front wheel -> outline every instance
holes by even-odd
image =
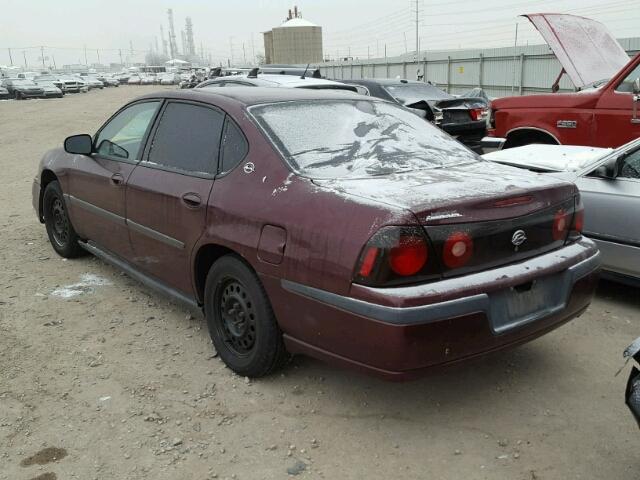
[[[20,92],[16,91],[15,94],[15,99],[17,100],[21,100],[22,98],[22,96]]]
[[[221,258],[213,264],[208,274],[205,287],[205,314],[211,338],[216,349],[224,363],[237,374],[250,377],[261,377],[267,375],[283,365],[288,355],[285,349],[281,332],[277,324],[270,302],[258,277],[244,262],[234,255],[229,255]]]
[[[79,239],[69,219],[62,191],[58,181],[52,181],[46,187],[43,196],[43,209],[45,225],[50,242],[56,252],[61,256],[65,258],[74,258],[83,254],[84,252],[78,243]]]

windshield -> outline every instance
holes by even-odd
[[[24,86],[33,86],[35,85],[34,82],[33,82],[29,80],[14,80],[12,81],[13,85]]]
[[[423,170],[477,161],[478,157],[448,135],[407,110],[391,103],[366,100],[329,100],[325,101],[290,102],[256,106],[251,108],[251,112],[284,155],[291,167],[301,175],[321,179],[375,176],[417,170]]]
[[[425,83],[412,83],[408,84],[387,85],[383,87],[388,93],[403,104],[415,102],[417,100],[442,100],[454,98],[452,96],[432,85]]]

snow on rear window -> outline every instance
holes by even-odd
[[[374,176],[446,166],[478,161],[477,156],[443,132],[404,108],[389,103],[366,100],[287,102],[252,107],[251,111],[297,173],[313,178],[334,178]]]

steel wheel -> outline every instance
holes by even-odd
[[[225,279],[217,289],[216,298],[217,312],[221,329],[220,333],[226,345],[235,353],[240,356],[245,356],[250,353],[255,344],[256,336],[256,316],[255,305],[244,285],[235,279]]]
[[[53,219],[53,228],[52,232],[54,240],[60,247],[64,247],[68,243],[69,237],[69,224],[64,205],[60,198],[55,198],[51,204],[50,211],[51,218]]]

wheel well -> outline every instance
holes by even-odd
[[[42,222],[43,220],[43,193],[47,185],[53,181],[57,180],[56,175],[50,170],[46,169],[42,171],[41,178],[40,186],[39,205],[39,216]]]
[[[195,283],[197,296],[199,301],[203,301],[204,297],[204,291],[207,275],[213,263],[223,256],[230,254],[237,254],[232,250],[223,246],[215,244],[210,244],[201,247],[195,257],[194,268]]]
[[[550,134],[542,131],[530,129],[523,129],[521,130],[517,130],[512,132],[507,135],[507,140],[502,148],[504,149],[522,146],[532,144],[553,144],[557,145],[558,141]]]

